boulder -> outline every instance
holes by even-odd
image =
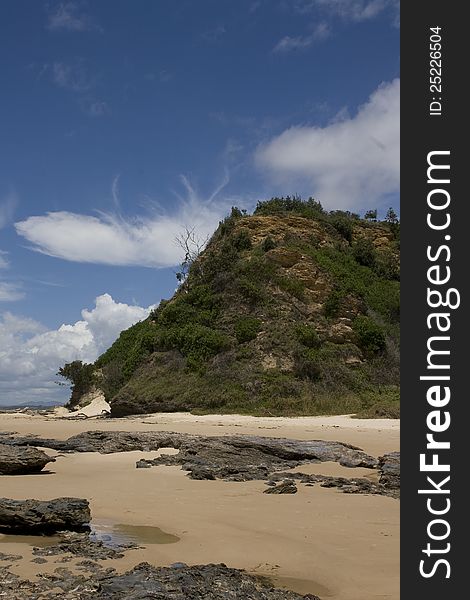
[[[0,531],[7,533],[19,533],[46,534],[61,530],[82,531],[87,530],[91,517],[88,500],[70,497],[64,497],[45,501],[32,499],[20,500],[14,500],[0,497]]]
[[[22,447],[13,446],[4,444],[0,444],[0,475],[11,475],[37,473],[41,471],[47,463],[56,461],[55,459],[49,456],[44,452],[33,447],[28,446]]]

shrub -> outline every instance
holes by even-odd
[[[336,213],[331,213],[329,220],[330,223],[344,239],[351,243],[352,239],[353,231],[353,226],[351,217],[347,216],[343,213],[339,211]]]
[[[259,319],[251,317],[241,317],[235,324],[235,335],[239,343],[247,342],[255,339],[260,329],[261,323]]]
[[[353,323],[353,329],[356,334],[358,341],[358,343],[362,350],[371,355],[382,353],[385,349],[386,343],[385,335],[382,327],[372,319],[366,316],[357,316]]]
[[[302,379],[313,381],[316,381],[320,379],[322,374],[321,363],[315,350],[310,349],[299,352],[294,355],[294,372],[296,376]]]
[[[376,262],[377,258],[376,251],[371,240],[369,238],[361,237],[354,243],[353,248],[353,255],[357,262],[361,265],[372,268],[376,267]]]
[[[226,335],[219,331],[200,324],[189,323],[181,327],[174,327],[160,332],[159,344],[164,349],[169,350],[176,349],[180,351],[182,355],[186,357],[188,366],[192,370],[198,370],[211,358],[220,352],[229,348],[231,342]]]
[[[154,322],[157,322],[159,319],[163,310],[169,302],[169,300],[163,299],[161,299],[161,300],[157,307],[153,309],[152,310],[149,315],[149,319]]]
[[[148,319],[137,323],[126,330],[122,331],[118,338],[107,351],[98,358],[95,364],[97,368],[101,368],[110,363],[116,361],[121,365],[141,362],[145,359],[148,352],[151,351],[155,339],[156,327],[154,323]],[[129,357],[132,357],[131,361]]]
[[[297,299],[302,300],[304,296],[305,288],[304,284],[300,280],[289,277],[283,276],[279,276],[275,278],[275,282],[279,287],[279,288],[292,296],[296,297]]]
[[[254,212],[255,215],[267,215],[280,214],[288,212],[302,212],[305,204],[300,197],[296,196],[291,197],[287,196],[285,197],[274,197],[266,201],[259,201]]]
[[[235,222],[239,219],[243,217],[244,215],[242,211],[236,207],[232,207],[230,215],[226,217],[223,221],[219,222],[219,226],[217,232],[222,237],[227,235],[232,232],[235,226]]]
[[[364,219],[367,220],[376,222],[377,220],[377,209],[372,209],[374,210],[370,210],[366,211],[365,216],[364,214]]]
[[[243,297],[248,301],[253,304],[261,303],[265,298],[263,291],[260,286],[252,282],[248,278],[244,277],[238,281],[238,288]]]
[[[301,324],[296,327],[295,332],[297,338],[300,343],[305,346],[309,348],[319,348],[321,344],[320,338],[317,332],[313,326],[306,324]]]
[[[80,400],[81,396],[90,390],[94,382],[94,370],[95,368],[93,364],[83,363],[79,359],[70,363],[67,363],[59,369],[57,375],[67,379],[71,385],[71,395],[68,406],[72,407]]]
[[[400,280],[400,267],[399,260],[397,255],[390,251],[381,251],[377,253],[376,259],[376,263],[374,269],[377,274],[381,277],[392,280]]]
[[[231,272],[239,259],[239,255],[237,250],[232,243],[232,239],[225,239],[217,253],[209,247],[205,254],[202,266],[202,270],[204,275],[204,279],[209,283],[212,289],[222,291],[223,287],[217,283],[221,281],[221,276],[229,272]],[[226,279],[222,278],[224,283]]]
[[[269,236],[267,236],[263,241],[261,245],[263,252],[267,252],[270,250],[274,249],[276,246],[276,242]]]
[[[243,228],[234,236],[233,240],[233,244],[235,248],[239,251],[249,249],[253,246],[247,229]]]
[[[303,201],[300,196],[294,195],[295,196],[278,197],[274,197],[266,201],[259,201],[254,212],[255,215],[276,215],[288,213],[294,213],[304,217],[318,219],[327,214],[324,210],[320,202],[317,202],[314,198],[310,197],[307,201]]]
[[[329,318],[334,317],[338,314],[344,295],[339,288],[334,288],[327,297],[324,303],[323,310],[325,316]]]
[[[391,281],[376,279],[367,289],[364,296],[369,306],[375,311],[379,313],[390,323],[398,323],[400,316],[400,289],[398,281]]]
[[[336,286],[330,296],[325,303],[324,312],[325,316],[335,316],[338,312],[341,300],[349,294],[362,298],[370,309],[380,314],[387,323],[393,323],[398,321],[400,306],[399,281],[381,279],[376,272],[370,268],[358,264],[351,253],[331,248],[321,248],[317,249],[305,247],[304,251],[313,257],[322,269],[326,270],[335,282]]]

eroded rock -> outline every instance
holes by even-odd
[[[14,500],[0,497],[0,531],[8,533],[31,533],[35,534],[52,532],[62,530],[82,531],[87,529],[91,518],[88,500],[83,499],[64,497],[46,501],[32,499],[22,500]]]
[[[54,458],[49,456],[44,452],[33,447],[17,447],[0,443],[0,475],[12,475],[38,473],[50,462],[55,462]]]

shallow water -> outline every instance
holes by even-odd
[[[4,534],[0,534],[0,543],[6,543],[25,544],[30,546],[39,547],[46,547],[55,545],[61,541],[60,537],[53,535],[49,536],[37,535],[24,535]]]
[[[112,547],[130,543],[142,545],[155,544],[172,544],[181,540],[178,536],[168,533],[157,527],[125,524],[112,524],[96,523],[91,526],[92,532],[90,537],[94,540],[101,541],[104,545]]]

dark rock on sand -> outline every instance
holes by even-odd
[[[309,474],[299,472],[293,473],[282,472],[273,474],[271,481],[267,482],[271,486],[276,484],[276,481],[281,481],[287,477],[291,480],[296,480],[308,486],[312,486],[318,483],[321,487],[328,488],[335,488],[344,493],[369,494],[381,495],[399,499],[400,493],[399,479],[396,486],[391,484],[385,485],[379,481],[375,481],[365,478],[355,477],[351,478]],[[275,493],[266,491],[265,493]]]
[[[64,497],[46,501],[41,501],[32,499],[22,500],[15,500],[0,498],[0,531],[11,533],[31,533],[35,534],[46,533],[62,530],[82,531],[87,529],[91,518],[88,500]]]
[[[378,467],[380,474],[380,483],[387,487],[395,488],[400,486],[400,452],[391,452],[379,457],[379,463]]]
[[[9,475],[39,473],[47,463],[56,461],[55,459],[49,456],[44,452],[33,447],[17,447],[0,443],[0,475]]]
[[[111,453],[137,450],[152,451],[170,447],[178,450],[178,454],[164,455],[154,459],[141,459],[136,464],[137,468],[165,465],[177,465],[187,472],[190,479],[209,480],[221,479],[227,481],[272,480],[276,483],[285,478],[294,479],[309,485],[319,483],[325,487],[338,487],[342,492],[379,494],[398,498],[400,481],[399,474],[399,453],[388,453],[378,460],[352,445],[333,441],[317,440],[297,440],[251,436],[201,436],[169,432],[119,432],[87,431],[66,440],[45,440],[28,436],[22,437],[11,435],[0,436],[4,444],[22,445],[33,444],[49,447],[66,452],[90,452]],[[318,463],[326,461],[334,461],[345,467],[364,467],[374,469],[378,468],[381,475],[378,483],[364,478],[350,478],[284,473],[289,469],[310,463]]]
[[[223,564],[195,566],[180,565],[173,567],[154,567],[146,563],[142,563],[123,574],[116,574],[113,569],[104,569],[96,564],[85,564],[84,568],[87,572],[82,574],[58,567],[53,574],[43,575],[36,581],[24,581],[6,569],[0,569],[0,586],[10,600],[23,600],[27,598],[39,598],[47,600],[146,600],[151,598],[169,600],[318,600],[317,596],[310,594],[304,596],[293,592],[273,588],[266,579],[254,577],[243,571],[229,568]]]
[[[272,486],[265,490],[264,489],[264,493],[269,494],[294,494],[298,491],[297,487],[293,481],[286,480],[277,485]]]
[[[44,439],[33,436],[18,436],[12,435],[0,436],[2,443],[18,446],[29,445],[54,448],[61,451],[110,453],[139,450],[144,451],[155,451],[165,447],[169,447],[181,450],[178,455],[164,456],[154,460],[162,464],[179,464],[188,463],[201,466],[214,465],[217,470],[234,469],[233,473],[227,472],[227,476],[248,473],[256,466],[270,468],[274,466],[295,466],[308,462],[336,461],[345,466],[358,466],[375,468],[378,460],[367,454],[357,447],[340,442],[317,440],[295,440],[254,436],[201,436],[170,432],[87,431],[63,440]],[[257,479],[248,475],[247,479]]]
[[[7,562],[13,561],[17,561],[22,559],[23,558],[21,555],[5,554],[1,552],[0,553],[0,561],[9,561]]]

